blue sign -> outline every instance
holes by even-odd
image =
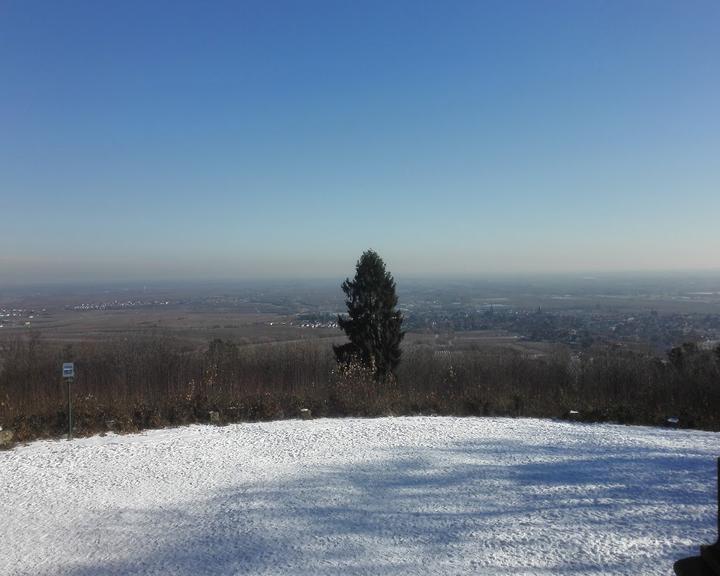
[[[63,378],[74,378],[74,363],[63,363],[62,368],[62,372]]]

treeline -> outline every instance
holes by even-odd
[[[428,345],[406,345],[395,379],[377,384],[368,370],[358,365],[337,366],[330,345],[320,341],[286,344],[239,345],[216,339],[203,350],[192,349],[170,338],[135,339],[57,346],[36,336],[3,344],[0,350],[0,427],[12,430],[17,441],[64,434],[67,427],[67,389],[62,383],[59,372],[62,361],[76,362],[76,378],[72,390],[75,434],[90,434],[108,430],[131,431],[146,428],[208,421],[219,416],[221,422],[265,420],[299,416],[301,408],[308,408],[314,416],[441,414],[446,415],[498,415],[577,418],[582,420],[657,425],[666,425],[671,417],[680,426],[720,431],[720,350],[702,350],[691,343],[674,349],[663,359],[614,349],[578,357],[564,351],[538,358],[507,350],[471,349],[451,352],[437,350]]]

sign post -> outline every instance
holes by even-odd
[[[71,385],[74,380],[75,373],[74,368],[74,363],[63,363],[62,368],[62,376],[67,385],[68,413],[68,440],[72,440],[72,412],[71,389]]]

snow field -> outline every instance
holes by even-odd
[[[0,453],[0,573],[12,575],[215,574],[469,574],[498,575],[603,574],[670,575],[673,560],[696,552],[698,545],[715,540],[715,458],[720,452],[720,434],[609,425],[586,425],[530,419],[412,417],[371,419],[330,419],[165,429],[133,435],[37,442]]]

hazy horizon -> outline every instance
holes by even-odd
[[[296,275],[252,276],[209,275],[200,277],[168,276],[117,276],[91,277],[75,276],[64,278],[13,281],[4,276],[0,280],[0,289],[15,290],[52,288],[119,288],[138,289],[142,287],[154,288],[203,287],[221,288],[249,286],[283,286],[288,285],[336,287],[347,277],[353,277],[355,261],[336,274],[309,276]],[[501,285],[516,285],[526,283],[586,282],[591,283],[639,282],[708,281],[720,281],[720,269],[630,270],[563,271],[509,272],[488,272],[473,274],[444,273],[430,274],[397,273],[392,267],[387,266],[401,289],[405,285],[425,284],[438,287],[455,284],[468,284],[487,283]]]
[[[5,2],[0,10],[0,72],[5,80],[0,96],[0,207],[0,286],[42,283],[342,278],[351,274],[358,256],[369,247],[378,251],[396,278],[517,275],[719,271],[720,234],[720,76],[718,72],[720,4],[713,2],[634,1],[618,3],[536,2],[266,2]]]

